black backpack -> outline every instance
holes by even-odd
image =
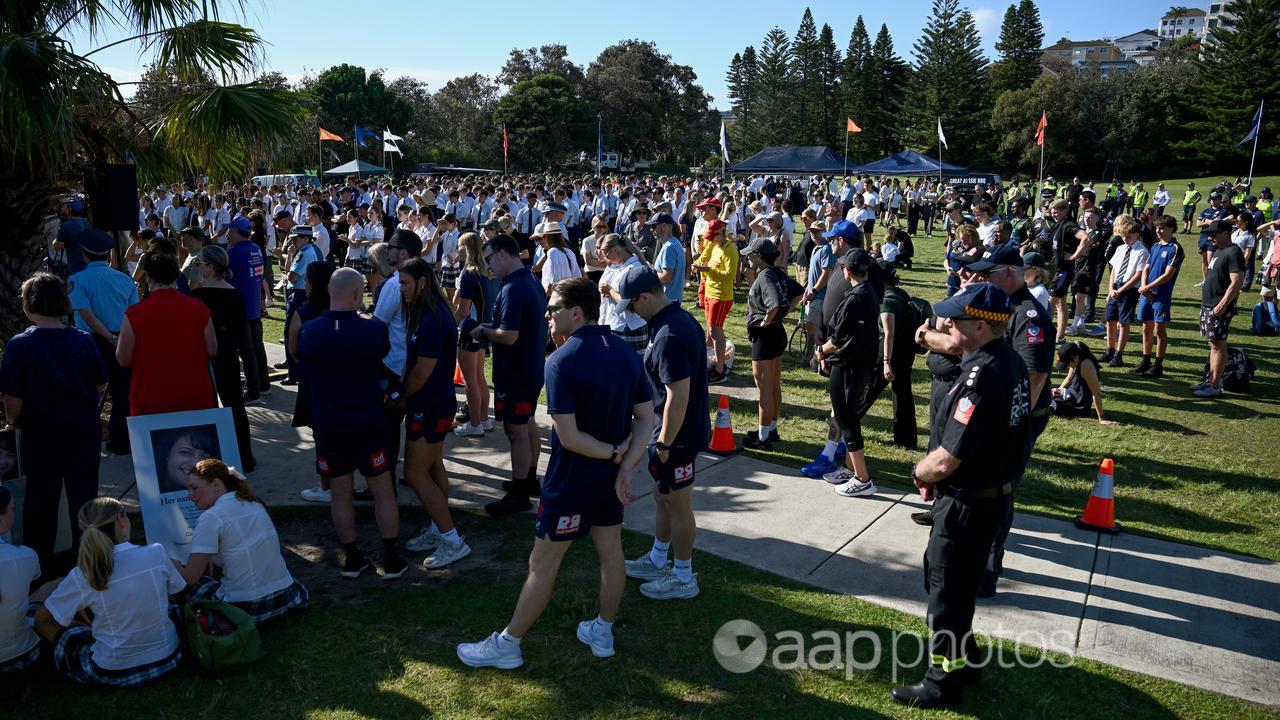
[[[1250,386],[1250,380],[1257,370],[1256,365],[1244,350],[1232,347],[1228,349],[1227,363],[1221,379],[1221,389],[1229,392],[1248,393]],[[1203,379],[1208,383],[1210,376],[1210,365],[1206,362],[1204,366]]]
[[[914,333],[916,328],[918,328],[934,316],[930,303],[922,298],[913,296],[909,296],[907,305],[911,323],[911,332]],[[915,347],[915,353],[919,355],[924,355],[929,351],[918,343]]]

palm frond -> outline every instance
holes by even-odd
[[[202,16],[202,0],[110,0],[116,10],[114,17],[121,24],[139,33],[150,33],[172,26],[178,25]],[[210,3],[216,9],[217,3]]]
[[[173,102],[160,123],[154,138],[165,146],[176,161],[226,177],[242,175],[245,170],[250,151],[264,143],[277,143],[289,137],[302,117],[301,94],[276,89],[254,82],[191,91],[182,95]]]
[[[191,82],[207,74],[219,75],[224,83],[230,82],[257,65],[262,40],[253,29],[229,23],[207,20],[196,20],[162,31],[154,37],[151,44],[158,47],[156,61],[160,67],[172,68],[178,81]]]

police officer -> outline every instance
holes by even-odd
[[[1025,282],[1023,259],[1016,246],[1007,243],[988,250],[978,261],[968,267],[984,281],[993,284],[1009,296],[1013,308],[1005,339],[1021,358],[1027,370],[1030,385],[1031,409],[1028,431],[1028,442],[1024,456],[1023,472],[1038,438],[1047,426],[1051,396],[1050,372],[1055,361],[1054,327],[1045,308],[1032,295]],[[994,543],[978,597],[995,596],[997,582],[1003,570],[1004,546],[1011,528],[1013,514],[1011,502],[1010,510]],[[1015,490],[1023,475],[1020,471],[1014,481]]]
[[[69,295],[77,327],[91,335],[108,369],[108,386],[112,404],[108,425],[107,452],[126,455],[131,451],[126,421],[130,413],[129,392],[132,370],[120,366],[116,359],[115,348],[126,309],[138,301],[137,287],[129,276],[111,267],[108,261],[116,246],[111,236],[101,230],[89,229],[77,235],[83,268],[68,278]]]
[[[898,703],[931,709],[961,701],[964,685],[980,679],[976,646],[971,633],[976,597],[989,551],[1009,509],[1015,481],[1024,466],[1023,453],[1008,452],[1009,447],[1026,447],[1030,404],[1029,382],[1024,362],[1003,338],[1013,310],[1008,296],[994,284],[976,283],[934,306],[934,312],[963,353],[960,377],[947,393],[931,428],[931,450],[912,470],[912,479],[925,497],[936,494],[935,519],[924,558],[925,587],[928,593],[927,621],[931,632],[930,665],[921,683],[893,688],[890,696]]]

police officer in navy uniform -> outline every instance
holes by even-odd
[[[985,281],[997,286],[1011,298],[1012,314],[1005,337],[1027,367],[1032,403],[1023,471],[1038,438],[1047,426],[1051,396],[1050,374],[1055,360],[1055,327],[1049,318],[1047,309],[1037,301],[1026,286],[1023,259],[1017,246],[1010,243],[997,246],[986,251],[979,260],[969,265],[968,269]],[[994,543],[979,595],[984,598],[995,596],[997,582],[1003,570],[1004,546],[1011,528],[1013,516],[1011,503],[1010,511]],[[1014,485],[1016,489],[1023,475],[1020,471]]]
[[[1025,448],[1031,409],[1029,380],[1023,360],[1003,338],[1013,310],[1008,296],[993,284],[976,282],[933,308],[963,353],[959,378],[947,393],[932,426],[930,451],[912,470],[913,480],[924,496],[937,495],[933,525],[924,559],[925,586],[928,593],[927,621],[931,632],[930,665],[922,682],[893,688],[891,696],[897,703],[933,709],[961,701],[964,686],[980,679],[976,644],[970,635],[977,594],[991,546],[1009,510],[1014,484],[1025,462],[1023,452],[1009,452],[1009,448]]]

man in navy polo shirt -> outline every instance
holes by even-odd
[[[262,306],[263,259],[260,249],[248,239],[252,226],[249,218],[239,214],[229,222],[227,252],[232,276],[229,282],[241,293],[247,325],[247,337],[241,340],[239,351],[248,388],[244,398],[246,403],[257,401],[262,390],[269,391],[265,349],[263,343]]]
[[[697,527],[691,502],[697,454],[706,447],[710,429],[707,399],[705,332],[693,316],[666,297],[659,276],[645,265],[635,265],[614,284],[611,293],[620,306],[628,306],[649,324],[651,340],[644,356],[644,366],[652,388],[656,418],[653,442],[649,452],[649,470],[655,481],[655,538],[651,551],[638,559],[627,561],[627,576],[645,581],[639,592],[652,599],[689,599],[700,593],[691,562]],[[668,565],[668,551],[674,545],[674,567]]]
[[[359,468],[374,496],[376,522],[384,544],[383,579],[400,578],[407,566],[396,549],[399,520],[395,489],[391,480],[397,458],[385,450],[388,433],[382,407],[384,394],[379,382],[379,369],[389,348],[388,330],[381,321],[357,315],[366,281],[355,269],[343,268],[334,272],[329,284],[330,309],[304,325],[300,334],[298,351],[311,395],[317,474],[330,479],[332,522],[346,554],[342,575],[354,579],[371,566],[357,546],[353,497],[354,472]]]
[[[545,314],[553,335],[568,338],[546,361],[545,377],[553,428],[549,466],[535,524],[535,544],[529,560],[530,570],[507,628],[479,642],[458,644],[457,657],[467,666],[513,669],[524,663],[519,643],[548,605],[560,564],[572,541],[590,535],[600,558],[601,576],[599,616],[578,625],[577,636],[598,658],[614,655],[612,628],[625,584],[626,567],[620,541],[624,505],[634,500],[629,483],[644,454],[653,425],[653,407],[640,359],[630,345],[597,322],[601,294],[586,278],[572,278],[555,283]]]
[[[519,247],[513,237],[499,234],[486,242],[483,249],[484,257],[493,276],[503,282],[494,302],[493,325],[480,325],[470,332],[473,338],[493,343],[493,376],[495,417],[503,426],[511,447],[512,479],[504,497],[485,506],[492,517],[502,517],[531,509],[529,498],[540,494],[536,474],[541,441],[533,417],[541,391],[546,347],[545,294],[541,285],[521,260]]]

